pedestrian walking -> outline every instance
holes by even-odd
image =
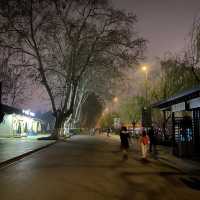
[[[109,127],[107,130],[107,135],[109,138],[111,130]]]
[[[96,132],[95,128],[93,128],[92,131],[92,135],[94,136]]]
[[[150,141],[149,142],[149,138],[145,130],[144,131],[143,129],[142,134],[139,139],[140,149],[141,147],[142,157],[143,159],[147,159],[147,157],[148,145]]]
[[[155,132],[153,126],[151,126],[148,132],[149,140],[150,140],[149,151],[152,152],[152,150],[154,154],[156,150],[156,137]]]
[[[128,154],[129,144],[129,140],[130,136],[128,132],[127,133],[127,129],[126,126],[122,125],[120,131],[121,148],[121,149],[123,153],[123,159],[128,159]]]

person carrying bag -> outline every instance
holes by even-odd
[[[145,130],[144,131],[143,129],[142,134],[140,137],[139,142],[141,149],[142,157],[143,159],[147,159],[147,154],[149,142],[149,138]]]

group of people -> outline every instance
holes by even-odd
[[[143,129],[142,132],[141,136],[140,136],[138,141],[141,151],[142,159],[146,160],[147,159],[148,149],[150,152],[154,152],[155,155],[156,149],[156,138],[155,134],[154,129],[155,128],[151,127],[147,130]],[[126,126],[122,125],[120,131],[121,149],[123,153],[123,158],[126,159],[128,158],[128,155],[129,143],[132,143],[130,134],[129,133],[127,130]]]

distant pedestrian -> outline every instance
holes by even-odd
[[[96,129],[92,128],[91,127],[89,135],[94,136],[95,134],[95,130]]]
[[[109,138],[111,130],[110,128],[107,128],[107,135]]]
[[[156,151],[156,137],[155,132],[153,126],[151,126],[148,132],[148,135],[150,140],[149,151],[152,152],[152,150],[154,154]]]
[[[92,130],[92,135],[94,136],[96,131],[94,127]]]
[[[127,153],[129,152],[127,152],[129,148],[129,140],[130,136],[128,132],[127,133],[127,129],[126,127],[122,125],[121,129],[120,130],[120,135],[121,145],[121,149],[123,153],[123,159],[127,159],[128,158],[128,154]]]
[[[150,141],[149,142],[149,138],[145,130],[144,131],[143,129],[142,134],[139,139],[140,149],[141,147],[142,157],[143,159],[147,159],[148,145]]]

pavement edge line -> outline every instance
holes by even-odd
[[[20,160],[25,157],[34,153],[50,146],[55,144],[56,143],[58,142],[56,141],[55,141],[51,143],[41,147],[35,149],[27,152],[18,156],[15,157],[7,160],[0,163],[0,169],[19,160]]]

